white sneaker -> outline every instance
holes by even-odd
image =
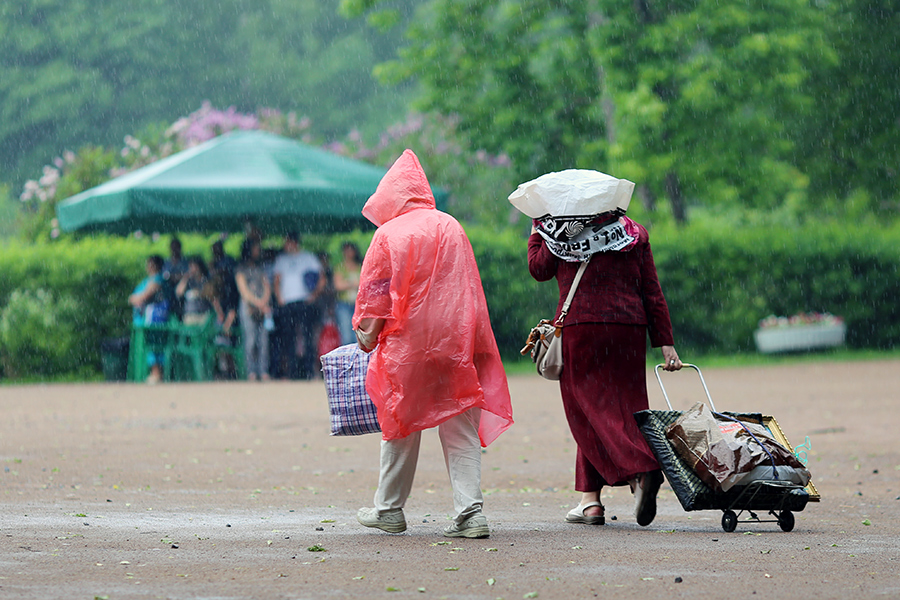
[[[357,519],[359,523],[367,527],[377,528],[390,533],[402,533],[407,529],[407,525],[404,514],[402,509],[394,509],[380,513],[376,508],[359,508],[357,515]]]
[[[486,538],[490,536],[490,532],[487,519],[483,514],[479,513],[470,517],[460,524],[454,522],[444,529],[443,534],[445,537],[458,538],[456,537],[473,538]]]

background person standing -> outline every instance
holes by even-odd
[[[183,304],[177,296],[175,291],[182,278],[188,272],[188,265],[182,253],[182,243],[178,237],[173,236],[169,243],[170,254],[169,258],[164,262],[161,273],[163,280],[163,292],[169,304],[169,310],[172,312],[180,319],[183,313]]]
[[[275,260],[273,286],[276,303],[275,322],[277,339],[275,355],[277,375],[282,378],[301,379],[311,379],[314,375],[313,367],[316,350],[315,328],[319,318],[318,299],[325,289],[326,283],[321,264],[313,254],[302,249],[300,235],[296,232],[290,232],[285,237],[283,251]],[[302,336],[303,356],[297,357],[298,336]]]
[[[164,282],[162,272],[164,261],[160,255],[152,255],[147,259],[146,266],[147,277],[140,282],[128,299],[128,303],[133,307],[133,324],[137,326],[143,326],[163,323],[168,318],[169,308],[164,292]],[[147,357],[150,373],[147,379],[147,383],[159,383],[162,379],[163,358],[162,354],[150,352]]]
[[[355,338],[352,325],[352,319],[355,307],[356,298],[358,294],[362,261],[361,253],[357,245],[352,242],[347,241],[342,244],[342,261],[334,271],[334,287],[337,294],[335,305],[335,318],[340,331],[342,344],[349,344],[354,342]]]
[[[268,277],[261,263],[261,247],[258,239],[250,237],[243,242],[241,250],[241,262],[236,271],[235,280],[240,296],[240,320],[242,329],[245,361],[248,381],[269,380],[269,333],[266,322],[272,319],[271,296],[271,288]]]

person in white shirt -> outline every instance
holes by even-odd
[[[319,317],[316,301],[325,288],[326,283],[320,262],[312,253],[302,250],[300,236],[296,231],[285,235],[284,250],[275,260],[273,289],[276,301],[275,322],[276,329],[275,360],[276,375],[283,378],[299,379],[312,379],[314,375],[314,363],[316,348],[314,334]],[[304,351],[302,357],[297,357],[297,345],[298,335],[302,336]]]

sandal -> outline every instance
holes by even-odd
[[[605,525],[605,510],[602,504],[598,502],[590,502],[584,505],[578,505],[567,513],[565,520],[569,523],[579,523],[593,525]],[[585,510],[592,507],[600,507],[600,514],[591,516],[585,514]]]

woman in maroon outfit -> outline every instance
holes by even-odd
[[[623,216],[619,222],[634,240],[621,249],[604,248],[589,255],[589,262],[564,321],[563,350],[564,366],[560,381],[561,394],[568,422],[577,445],[575,489],[582,492],[581,502],[565,518],[570,523],[604,524],[604,509],[599,500],[602,487],[629,484],[635,494],[637,522],[644,527],[651,523],[656,514],[656,495],[663,479],[658,463],[639,431],[632,413],[649,408],[646,384],[646,338],[648,332],[652,347],[662,347],[666,370],[679,370],[682,364],[676,353],[668,308],[660,287],[646,229]],[[560,294],[557,319],[581,262],[561,259],[551,251],[541,234],[533,230],[528,247],[528,262],[531,275],[539,282],[557,278]],[[584,224],[599,227],[617,221],[607,215]]]

